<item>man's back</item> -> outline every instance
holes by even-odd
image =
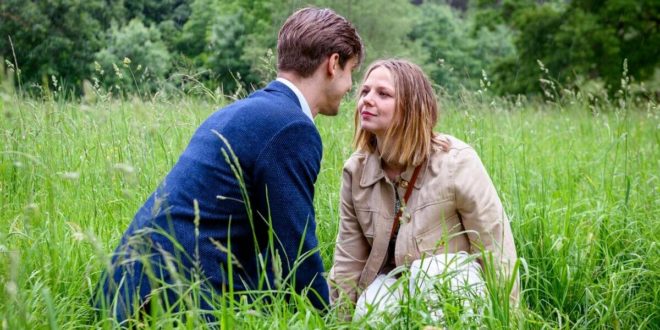
[[[320,137],[312,121],[302,111],[294,93],[280,82],[273,82],[266,88],[213,114],[198,128],[185,151],[160,186],[137,213],[117,250],[115,263],[123,258],[130,260],[133,254],[141,255],[150,254],[151,267],[158,267],[157,276],[169,279],[172,275],[164,260],[163,252],[173,255],[177,271],[189,278],[195,267],[200,268],[202,277],[217,290],[229,286],[228,259],[227,247],[231,247],[233,286],[236,291],[273,288],[275,275],[285,275],[297,259],[299,245],[303,241],[303,253],[316,247],[314,212],[312,208],[313,188],[320,166],[322,150]],[[320,274],[324,268],[317,252],[299,265],[295,285],[297,289],[310,285],[327,301],[327,286]],[[271,261],[268,244],[277,249],[283,264],[283,274],[275,274],[270,263],[259,265],[257,254],[263,254],[264,260]],[[140,271],[130,279],[146,294],[154,288]],[[123,272],[114,272],[114,285],[109,282],[105,283],[105,291],[111,293],[122,280]],[[259,286],[260,276],[265,276],[268,281]],[[270,229],[276,236],[269,238]],[[320,308],[320,301],[312,299]]]

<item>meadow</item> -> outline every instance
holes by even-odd
[[[437,130],[461,138],[475,147],[493,180],[508,213],[521,262],[519,269],[523,293],[519,309],[502,308],[494,298],[485,302],[481,321],[448,316],[444,328],[597,329],[660,329],[660,151],[660,109],[652,102],[608,104],[595,108],[580,98],[558,102],[488,99],[472,94],[468,97],[442,100],[442,111]],[[89,302],[102,270],[136,210],[174,164],[196,127],[213,111],[230,100],[188,97],[166,100],[99,100],[89,103],[52,99],[38,100],[3,94],[0,100],[0,329],[66,329],[115,326],[110,319],[96,315]],[[294,296],[291,302],[223,302],[214,313],[221,328],[293,329],[370,327],[415,329],[431,325],[411,304],[383,323],[371,319],[355,325],[338,319],[335,309],[322,315]],[[315,120],[324,142],[324,156],[315,196],[320,250],[327,270],[331,266],[338,221],[339,184],[343,162],[352,153],[353,105],[347,100],[336,118],[319,117]],[[163,310],[134,324],[139,328],[200,328],[200,311],[176,312]]]

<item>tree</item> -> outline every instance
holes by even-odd
[[[170,52],[176,51],[176,43],[180,37],[184,25],[192,12],[190,6],[193,0],[131,0],[124,3],[125,14],[122,15],[126,22],[136,18],[143,22],[146,26],[156,26],[161,33],[161,37]]]
[[[209,29],[209,32],[206,38],[206,45],[205,66],[209,68],[221,82],[224,90],[233,91],[237,89],[239,83],[244,82],[250,83],[255,81],[250,75],[250,63],[244,60],[243,57],[247,40],[247,30],[243,10],[239,10],[233,14],[226,14],[215,17]]]
[[[77,88],[81,85],[81,81],[91,73],[88,64],[92,62],[94,54],[103,44],[103,31],[108,28],[110,22],[117,19],[121,12],[120,6],[101,0],[92,0],[84,1],[64,0],[55,2],[45,1],[32,1],[4,0],[0,3],[0,56],[14,63],[14,56],[20,70],[23,86],[42,85],[47,88],[51,76],[55,76],[59,81]],[[13,46],[9,41],[11,37]]]
[[[196,0],[191,4],[192,12],[190,18],[184,25],[182,35],[179,41],[179,48],[181,52],[192,59],[199,70],[206,73],[205,78],[221,86],[225,92],[231,92],[240,88],[256,87],[269,77],[265,76],[263,68],[263,59],[268,55],[268,49],[273,50],[276,46],[278,29],[290,13],[289,1],[282,0],[276,1],[254,0],[245,1],[231,0],[220,2],[208,0]]]
[[[425,63],[427,58],[418,43],[410,39],[410,35],[420,14],[420,9],[407,0],[394,0],[386,2],[378,0],[347,0],[343,1],[319,0],[313,4],[323,7],[330,7],[353,23],[364,42],[366,50],[366,63],[380,58],[391,57],[400,57],[409,59],[419,64]]]
[[[660,35],[659,30],[660,2],[647,0],[562,1],[545,1],[541,5],[531,0],[515,1],[504,1],[500,4],[491,0],[481,0],[479,4],[482,17],[491,17],[486,25],[499,21],[493,18],[492,11],[498,11],[503,22],[507,22],[517,33],[515,44],[518,50],[518,56],[509,58],[499,64],[496,70],[497,78],[505,82],[501,91],[507,93],[531,93],[539,90],[538,76],[542,73],[538,66],[540,61],[552,79],[567,87],[571,87],[574,82],[586,79],[598,79],[604,81],[611,93],[620,88],[624,59],[627,59],[629,74],[640,80],[652,78],[660,60]]]
[[[453,91],[463,87],[474,90],[479,89],[482,72],[490,72],[495,62],[501,58],[514,55],[515,51],[511,39],[511,33],[509,29],[501,25],[494,26],[492,30],[481,28],[473,32],[473,22],[470,16],[461,19],[458,13],[446,4],[425,3],[420,7],[422,14],[409,37],[418,42],[429,58],[426,64],[426,70],[432,80],[444,88]]]

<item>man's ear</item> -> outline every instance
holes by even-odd
[[[327,65],[326,63],[327,72],[330,77],[334,77],[339,69],[340,69],[339,58],[339,54],[337,53],[332,53],[328,58]]]

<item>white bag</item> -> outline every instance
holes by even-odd
[[[373,313],[395,313],[398,309],[399,304],[402,300],[402,287],[395,277],[389,274],[388,275],[380,274],[374,280],[360,296],[359,296],[354,314],[353,320],[357,321],[369,313],[370,307],[373,311]]]
[[[437,293],[437,286],[445,287],[456,293],[466,297],[463,301],[463,305],[469,312],[470,308],[470,300],[479,297],[484,297],[485,285],[480,275],[480,266],[473,257],[464,252],[437,255],[414,261],[410,267],[410,277],[407,283],[395,277],[401,272],[398,268],[386,275],[380,274],[376,278],[359,297],[353,319],[357,321],[366,315],[370,310],[374,313],[387,313],[391,315],[396,313],[405,296],[420,297],[426,301],[428,306],[438,305],[440,298]],[[429,312],[431,319],[436,322],[441,320],[443,316],[442,310],[433,307]],[[407,288],[409,295],[403,293]]]

